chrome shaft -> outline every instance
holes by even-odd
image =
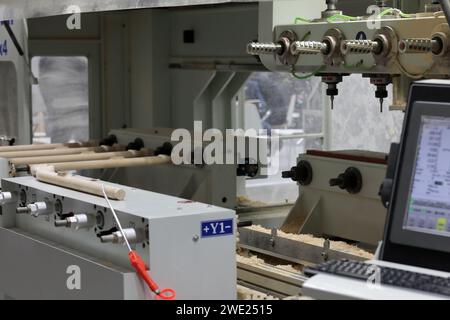
[[[430,52],[437,53],[441,48],[441,44],[437,39],[421,38],[414,38],[412,39],[404,39],[399,42],[399,50],[401,54],[410,53],[408,54],[415,53],[426,53]]]
[[[264,43],[252,42],[247,45],[247,53],[251,55],[271,54],[276,53],[278,54],[282,52],[283,48],[281,44],[269,43]]]
[[[347,40],[342,42],[341,46],[341,50],[342,54],[368,54],[379,51],[380,47],[380,45],[377,41],[367,40]]]
[[[327,50],[327,46],[325,43],[316,41],[296,41],[292,43],[291,48],[291,54],[295,55],[304,54],[317,54],[325,52]]]

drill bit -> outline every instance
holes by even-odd
[[[384,99],[382,98],[380,98],[380,112],[383,113],[383,107]]]
[[[334,96],[330,96],[331,106],[331,110],[335,109],[334,108]]]

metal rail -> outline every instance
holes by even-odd
[[[362,257],[339,251],[333,250],[329,248],[329,242],[325,240],[323,247],[317,246],[302,242],[278,236],[274,228],[271,234],[270,233],[260,232],[246,228],[241,228],[239,231],[239,246],[243,249],[273,257],[294,263],[305,265],[318,264],[328,260],[349,259],[363,261],[368,259]]]
[[[279,298],[283,298],[300,295],[300,291],[303,284],[307,279],[307,278],[299,272],[297,273],[287,271],[273,266],[251,265],[240,262],[237,262],[237,268],[238,284],[251,289]]]
[[[186,7],[200,5],[210,5],[246,3],[254,3],[259,1],[253,0],[111,0],[107,1],[103,0],[60,0],[56,1],[52,0],[2,0],[0,3],[0,10],[1,20],[14,19],[18,19],[49,16],[67,14],[72,14],[75,12],[83,12],[81,13],[93,12],[149,8]]]

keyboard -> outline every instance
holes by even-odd
[[[394,286],[402,288],[423,291],[446,296],[450,296],[450,278],[435,276],[409,271],[387,267],[374,265],[358,261],[344,259],[340,259],[323,263],[313,267],[309,267],[304,270],[305,275],[312,276],[321,273],[331,274],[369,282],[373,284],[378,284]]]

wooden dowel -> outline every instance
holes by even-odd
[[[150,155],[151,151],[147,149],[143,149],[139,151],[129,150],[130,151],[107,152],[99,152],[89,151],[78,154],[60,155],[51,156],[31,157],[10,158],[9,161],[12,164],[16,166],[23,165],[44,164],[65,162],[84,161],[97,160],[101,160],[110,159],[114,157],[122,157],[126,158],[146,156]]]
[[[164,155],[146,157],[136,158],[116,158],[105,160],[86,161],[35,165],[31,166],[31,173],[35,176],[37,180],[67,188],[79,191],[102,196],[102,187],[100,182],[83,179],[78,176],[73,176],[63,171],[71,170],[94,169],[100,169],[124,167],[129,167],[155,165],[167,163],[171,161],[171,157]],[[109,198],[119,200],[123,200],[126,192],[122,189],[105,185],[105,190]]]
[[[124,146],[114,146],[112,147],[102,146],[100,147],[92,147],[70,148],[60,148],[49,150],[38,150],[26,151],[10,152],[0,153],[0,157],[6,158],[11,159],[9,158],[30,157],[38,157],[46,156],[61,155],[80,154],[87,151],[103,152],[110,151],[118,151],[126,149]]]
[[[34,150],[24,151],[12,152],[0,153],[0,157],[6,158],[27,157],[32,157],[52,155],[57,155],[78,154],[87,151],[93,151],[97,148],[56,148],[58,149],[44,150]]]
[[[38,150],[50,150],[60,148],[68,148],[63,144],[34,144],[32,145],[27,145],[7,146],[1,146],[0,149],[0,153],[9,152],[27,151]]]
[[[0,153],[9,152],[27,151],[40,150],[49,150],[61,148],[71,148],[90,147],[94,147],[98,146],[98,141],[92,140],[93,141],[81,142],[60,143],[46,144],[33,144],[27,145],[5,146],[0,146]]]
[[[104,160],[82,161],[77,162],[55,163],[51,165],[55,171],[82,170],[93,169],[104,169],[111,168],[130,167],[143,166],[163,164],[171,162],[171,157],[164,155],[155,156],[134,158],[121,158]],[[33,172],[33,168],[31,171]]]
[[[55,172],[50,170],[50,167],[48,168],[41,167],[40,169],[36,171],[36,179],[43,182],[56,185],[70,189],[100,196],[103,196],[102,189],[102,183],[98,181],[94,181],[83,178],[79,176],[73,176],[69,174],[59,174]],[[125,191],[120,188],[110,186],[105,184],[105,191],[109,199],[122,200],[125,198]]]

